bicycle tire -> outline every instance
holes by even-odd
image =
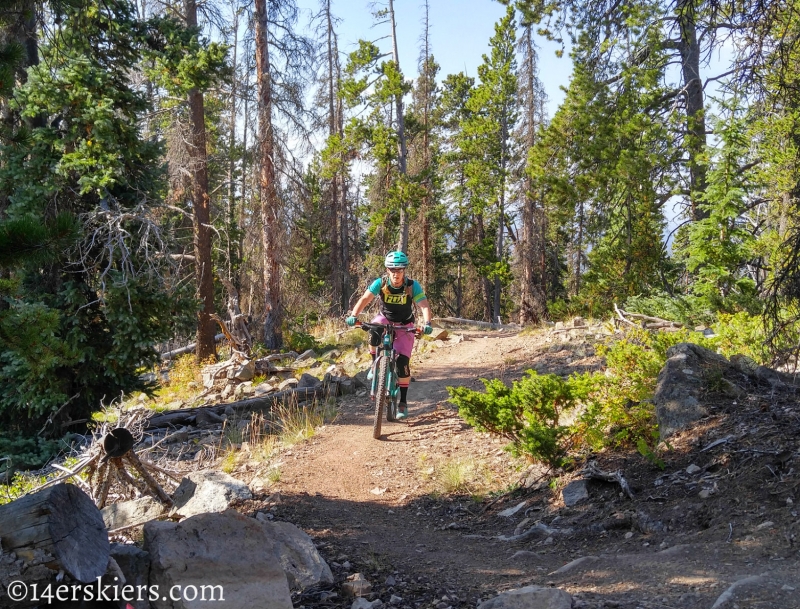
[[[389,369],[390,377],[390,383],[388,383],[387,392],[388,395],[386,407],[386,420],[389,422],[395,422],[396,420],[398,399],[394,390],[397,384],[397,376],[395,366],[391,365]]]
[[[373,429],[373,435],[374,439],[380,439],[381,429],[383,411],[387,404],[387,398],[386,381],[389,362],[387,357],[381,355],[378,364],[375,400],[375,413]]]

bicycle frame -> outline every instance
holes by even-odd
[[[375,402],[375,417],[373,429],[373,438],[380,439],[381,422],[382,414],[385,407],[387,421],[392,422],[396,420],[397,407],[399,394],[399,388],[396,364],[398,354],[394,347],[395,334],[401,331],[418,333],[417,328],[387,324],[377,324],[360,322],[356,325],[364,330],[382,330],[382,338],[372,366],[372,379],[370,395]]]

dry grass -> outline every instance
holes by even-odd
[[[213,362],[209,361],[198,364],[193,354],[185,354],[173,360],[168,372],[168,381],[160,383],[160,387],[154,394],[162,400],[188,400],[194,397],[202,386],[202,376],[201,371],[203,366]]]
[[[279,438],[280,445],[291,446],[313,437],[316,429],[325,423],[325,414],[324,409],[320,408],[319,403],[315,402],[307,407],[292,402],[274,407],[273,412],[272,426]]]
[[[437,463],[434,467],[431,476],[435,492],[445,495],[456,494],[465,494],[476,495],[484,493],[491,489],[493,478],[490,468],[482,461],[474,457],[458,457]]]

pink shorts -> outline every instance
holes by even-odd
[[[394,349],[399,353],[410,358],[412,353],[415,339],[414,333],[412,332],[399,331],[395,333]],[[414,328],[414,323],[404,324],[398,324],[391,322],[383,315],[379,315],[372,319],[371,323],[384,324],[392,324],[399,327],[406,328]]]

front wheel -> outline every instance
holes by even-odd
[[[380,439],[381,431],[381,421],[384,408],[387,407],[387,398],[386,383],[389,364],[389,359],[386,357],[380,357],[377,373],[375,399],[375,413],[373,429],[373,435],[374,439]]]

